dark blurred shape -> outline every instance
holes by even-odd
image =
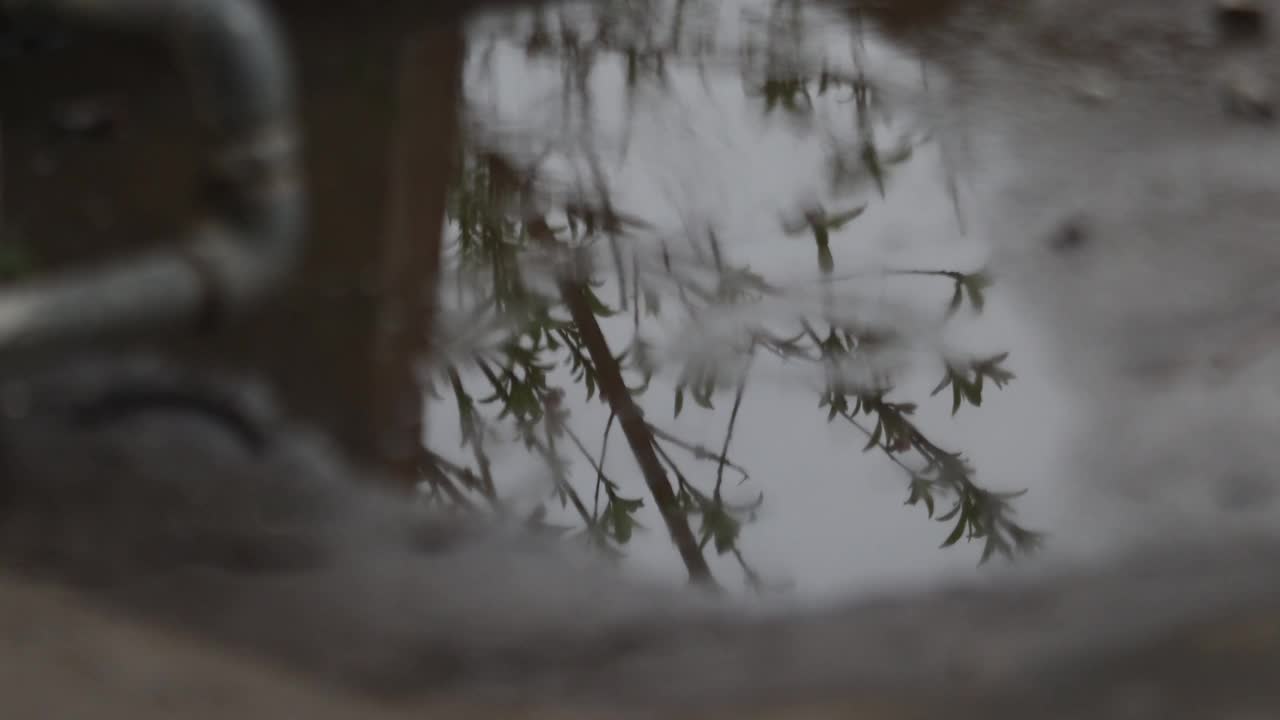
[[[1223,40],[1232,43],[1255,42],[1263,39],[1267,36],[1268,20],[1263,10],[1255,0],[1216,0],[1214,8],[1215,19]]]
[[[0,347],[7,354],[49,351],[141,333],[204,326],[257,307],[264,298],[276,293],[295,267],[301,248],[304,209],[291,64],[273,19],[253,0],[192,0],[180,3],[148,0],[114,3],[81,3],[59,0],[36,3],[3,0],[0,5],[35,21],[64,22],[102,33],[138,37],[164,45],[184,74],[195,116],[206,139],[205,174],[222,191],[163,248],[114,258],[90,268],[46,274],[0,290]],[[68,135],[106,137],[115,123],[102,105],[87,100],[54,108],[52,118],[55,131]]]
[[[0,8],[0,60],[14,60],[58,50],[65,47],[70,42],[71,36],[67,29],[55,21],[18,18]]]
[[[50,129],[56,138],[65,139],[99,141],[111,138],[117,130],[119,119],[119,110],[102,98],[88,97],[65,102],[54,108],[49,118]]]
[[[1069,252],[1079,249],[1088,242],[1088,227],[1086,218],[1080,216],[1070,218],[1062,223],[1050,237],[1050,248],[1057,252]]]

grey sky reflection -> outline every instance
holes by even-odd
[[[910,161],[893,169],[883,198],[869,181],[859,192],[827,196],[826,143],[857,141],[856,111],[840,98],[815,98],[809,128],[761,111],[760,98],[750,96],[740,68],[729,65],[705,71],[672,62],[665,91],[651,89],[632,103],[625,94],[622,67],[602,61],[590,78],[594,112],[588,122],[563,103],[561,70],[529,60],[519,47],[475,43],[486,55],[471,68],[469,94],[493,126],[521,131],[507,147],[574,146],[575,136],[589,137],[602,155],[616,206],[657,226],[656,236],[687,239],[691,228],[714,227],[731,261],[748,264],[772,283],[809,288],[817,277],[812,239],[787,237],[779,227],[786,215],[816,201],[837,210],[866,203],[866,213],[832,236],[831,248],[837,276],[887,268],[976,270],[986,259],[979,229],[965,222],[963,179],[933,140],[920,143]],[[812,388],[813,371],[760,356],[755,364],[729,454],[753,476],[739,488],[732,483],[730,497],[749,498],[763,490],[766,499],[756,522],[746,526],[739,547],[768,581],[794,582],[793,599],[821,599],[834,595],[975,572],[979,545],[937,548],[949,527],[928,520],[921,509],[905,507],[906,477],[881,456],[861,452],[865,439],[847,425],[829,424]],[[967,453],[984,488],[1031,490],[1017,505],[1022,523],[1052,532],[1059,521],[1053,483],[1042,471],[1065,413],[1061,394],[1043,380],[1026,333],[1013,319],[997,287],[984,314],[974,317],[965,310],[935,342],[981,354],[1008,350],[1017,380],[1004,390],[987,392],[982,409],[965,408],[953,419],[946,398],[926,398],[941,369],[932,357],[904,375],[898,396],[922,402],[918,421],[935,442]],[[832,67],[859,68],[891,90],[901,108],[873,123],[881,145],[927,135],[927,119],[912,111],[924,80],[919,65],[871,39],[853,44],[846,25],[819,25],[805,47]],[[646,413],[683,438],[719,449],[733,392],[721,392],[714,413],[687,404],[680,418],[671,418],[676,369],[665,366],[642,400]],[[846,284],[857,289],[860,312],[905,302],[926,315],[940,316],[950,290],[945,284],[862,277]],[[649,506],[643,521],[650,529],[633,540],[627,552],[636,567],[674,581],[685,575],[656,514]],[[514,491],[536,501],[542,472],[520,448],[496,449],[495,472],[525,486]],[[595,452],[609,413],[599,402],[584,403],[580,390],[568,397],[573,427]],[[614,432],[604,469],[635,496],[648,497],[621,434]],[[763,3],[724,3],[718,40],[729,48],[750,36],[749,11]],[[679,318],[663,317],[641,330],[660,345],[664,334],[714,344],[704,336],[680,336]],[[432,409],[431,427],[445,449],[457,420],[445,402]],[[629,316],[604,327],[621,348],[632,335]],[[573,470],[581,488],[591,488],[595,471],[577,457]],[[722,557],[712,561],[726,583],[737,587],[738,569]],[[566,184],[575,182],[572,150],[559,162]],[[688,460],[688,469],[713,478],[715,468]],[[947,180],[962,182],[959,215]],[[616,300],[616,287],[607,283],[600,297]]]

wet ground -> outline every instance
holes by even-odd
[[[720,51],[699,59],[671,50],[665,93],[623,93],[628,70],[662,79],[656,54],[637,54],[602,71],[596,116],[587,122],[557,90],[574,66],[536,60],[537,16],[518,16],[527,46],[509,40],[488,47],[484,25],[473,33],[465,96],[483,110],[477,127],[519,158],[596,134],[608,162],[605,172],[623,209],[644,219],[651,230],[628,239],[649,259],[708,226],[718,230],[727,259],[746,262],[788,292],[780,303],[752,306],[761,317],[831,309],[817,280],[875,269],[988,267],[995,282],[989,309],[945,328],[919,306],[946,305],[950,287],[920,287],[920,303],[891,283],[858,284],[843,300],[882,299],[869,318],[914,321],[924,340],[907,355],[913,361],[952,341],[986,351],[1029,347],[1010,401],[989,390],[984,407],[949,420],[949,392],[919,417],[944,445],[970,451],[984,479],[1005,490],[1031,486],[1024,512],[1070,545],[1105,551],[1129,541],[1269,526],[1274,498],[1274,283],[1280,260],[1271,240],[1277,218],[1273,108],[1278,54],[1270,19],[1274,4],[1046,2],[1020,3],[940,3],[917,16],[869,11],[861,17],[841,6],[802,23],[813,45],[787,46],[786,13],[755,22],[746,10],[733,31],[710,21]],[[284,16],[299,57],[314,213],[309,267],[287,300],[226,340],[195,341],[193,355],[228,357],[268,372],[294,407],[360,446],[372,447],[376,401],[378,314],[420,266],[395,250],[394,227],[426,232],[436,205],[391,197],[439,197],[443,108],[452,84],[433,70],[459,66],[458,36],[439,29],[422,41],[412,12],[356,13],[289,5]],[[169,233],[187,216],[196,187],[198,139],[186,119],[180,83],[152,51],[72,37],[66,47],[0,63],[5,230],[31,239],[36,260],[54,267]],[[762,359],[734,446],[770,503],[743,533],[745,553],[776,575],[827,588],[970,571],[979,547],[935,551],[947,529],[900,505],[905,485],[890,460],[874,466],[860,453],[865,436],[836,433],[814,409],[813,373]],[[1186,680],[1176,710],[1188,717],[1222,716],[1216,703],[1265,701],[1258,679],[1276,660],[1266,617],[1238,657],[1215,665],[1177,636],[1083,673],[1079,685],[1041,686],[1040,708],[1066,693],[1103,718],[1171,716],[1168,678],[1220,673],[1201,686]],[[919,143],[881,191],[864,166],[838,166],[864,149],[854,88],[818,99],[815,67],[840,75],[864,69],[890,103],[873,129],[889,148],[903,138]],[[700,355],[720,363],[737,336],[660,318],[650,335],[670,352],[667,369]],[[867,212],[823,243],[785,226],[864,204]],[[726,399],[719,415],[685,415],[672,431],[712,446],[722,439]],[[648,413],[669,417],[674,378],[658,377]],[[659,569],[673,567],[664,536],[633,551]],[[608,413],[586,402],[572,407],[581,429],[605,426]],[[1031,636],[1070,610],[1030,607]],[[720,259],[688,248],[675,256],[702,270]],[[936,377],[907,378],[902,387],[927,397]],[[620,448],[605,469],[620,477],[634,470]],[[496,466],[521,469],[528,459],[504,447]],[[435,439],[457,431],[443,411],[430,425]],[[553,176],[573,192],[573,152]],[[1118,602],[1071,615],[1083,628]],[[724,312],[724,328],[750,327],[739,314]],[[1126,606],[1144,618],[1157,599]],[[887,713],[912,716],[898,696]],[[605,328],[625,344],[626,323]],[[1088,421],[1074,436],[1068,414]],[[1268,585],[1259,604],[1275,605]]]

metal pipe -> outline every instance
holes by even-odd
[[[216,189],[208,209],[173,246],[124,258],[102,266],[68,271],[0,290],[0,353],[103,339],[127,332],[169,330],[184,326],[208,326],[253,306],[282,283],[300,258],[305,211],[291,69],[276,25],[256,0],[0,0],[0,9],[15,13],[42,13],[104,31],[157,36],[173,50],[191,86],[197,120],[212,137],[209,170]]]

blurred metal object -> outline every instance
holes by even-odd
[[[304,221],[304,194],[299,167],[299,132],[295,122],[294,88],[290,65],[275,23],[255,0],[0,0],[0,10],[15,14],[43,14],[100,31],[155,36],[171,47],[189,82],[197,118],[210,137],[209,171],[214,188],[207,210],[172,247],[128,257],[103,266],[80,269],[30,281],[0,291],[0,353],[97,340],[125,333],[211,326],[255,304],[281,284],[299,259]]]

